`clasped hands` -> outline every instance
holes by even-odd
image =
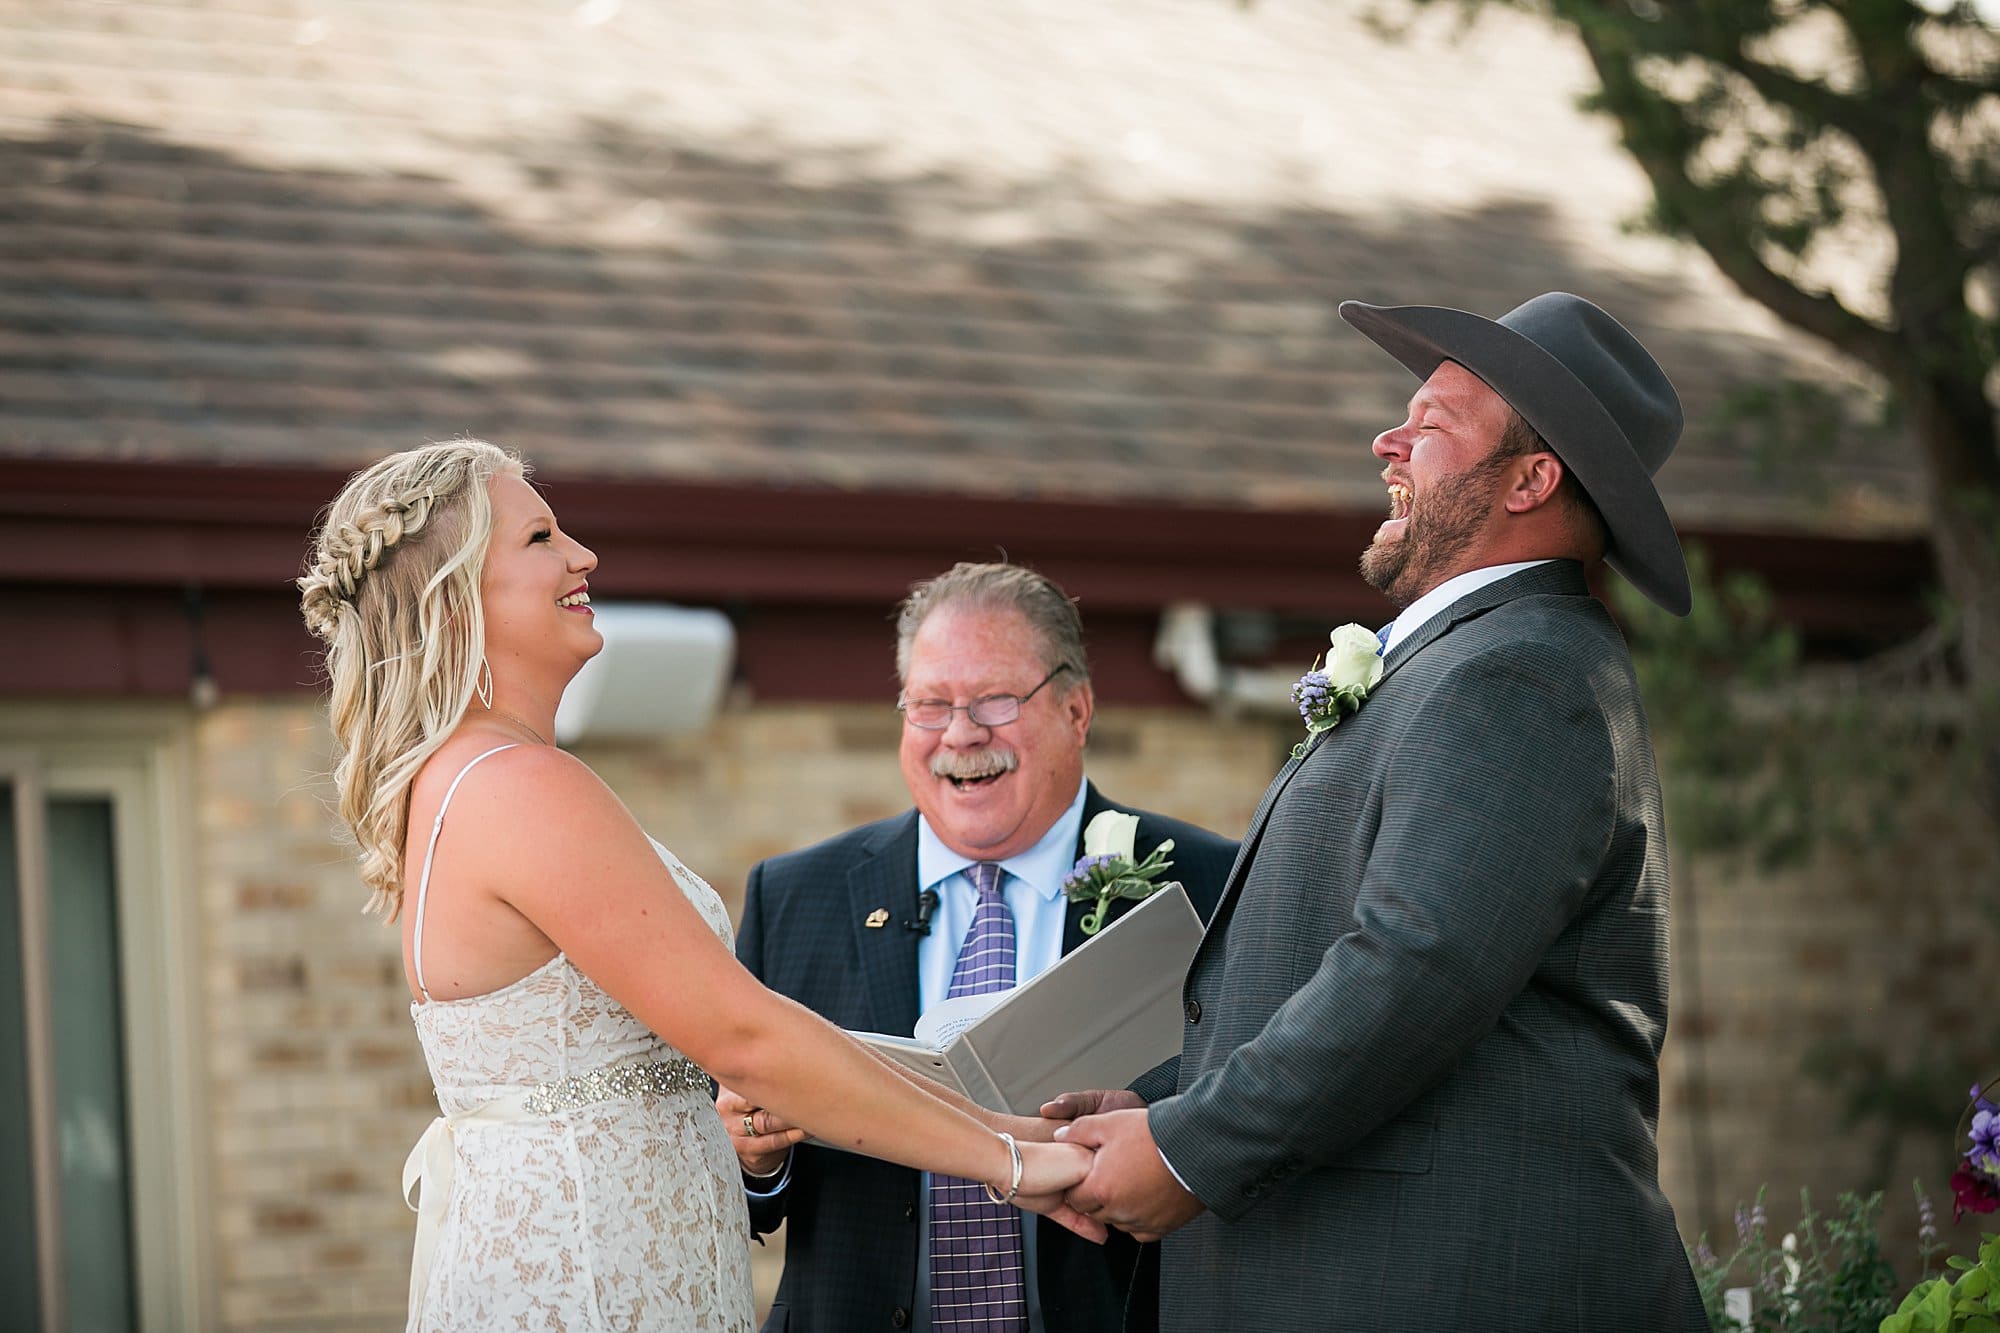
[[[1203,1204],[1176,1181],[1153,1141],[1143,1100],[1125,1089],[1065,1093],[1040,1107],[1040,1117],[1007,1116],[996,1127],[1014,1135],[1024,1148],[1023,1186],[1013,1201],[1025,1210],[1046,1216],[1089,1240],[1102,1241],[1112,1225],[1142,1241],[1154,1240],[1182,1226],[1203,1211]],[[775,1175],[782,1167],[788,1150],[808,1135],[777,1115],[722,1087],[715,1103],[745,1172],[754,1177]],[[1059,1151],[1063,1147],[1086,1149],[1088,1155]]]

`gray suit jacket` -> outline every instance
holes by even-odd
[[[1670,1205],[1657,1186],[1657,1064],[1667,1018],[1668,872],[1660,792],[1631,660],[1618,630],[1571,561],[1526,569],[1467,596],[1395,649],[1371,697],[1273,780],[1184,985],[1188,1016],[1176,1094],[1153,1105],[1148,1120],[1164,1153],[1209,1210],[1163,1243],[1162,1328],[1465,1329],[1559,1332],[1707,1329]]]

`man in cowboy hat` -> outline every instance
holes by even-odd
[[[1063,1133],[1098,1150],[1094,1172],[1070,1197],[1082,1210],[1141,1236],[1163,1235],[1163,1329],[1409,1327],[1575,1333],[1598,1329],[1705,1330],[1708,1326],[1656,1167],[1657,1067],[1667,1016],[1668,876],[1660,791],[1631,661],[1617,628],[1584,579],[1600,558],[1676,614],[1691,602],[1682,552],[1651,479],[1680,434],[1680,405],[1660,367],[1628,331],[1590,302],[1557,292],[1535,298],[1495,321],[1446,307],[1342,305],[1341,316],[1423,379],[1403,422],[1375,439],[1391,510],[1362,559],[1363,575],[1402,609],[1383,635],[1379,675],[1357,709],[1314,737],[1270,785],[1185,984],[1184,1050],[1177,1068],[1130,1091],[1066,1094],[1047,1114],[1085,1114]],[[1364,651],[1356,685],[1376,674]]]

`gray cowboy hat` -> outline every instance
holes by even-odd
[[[1569,293],[1540,294],[1495,320],[1452,308],[1429,306],[1380,307],[1349,300],[1338,306],[1341,317],[1424,380],[1446,359],[1458,363],[1489,385],[1541,435],[1595,504],[1609,531],[1606,561],[1651,600],[1676,615],[1686,615],[1692,603],[1682,548],[1652,478],[1674,449],[1684,421],[1677,395],[1656,361],[1627,329],[1594,304]]]

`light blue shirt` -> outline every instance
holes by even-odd
[[[1000,862],[1005,874],[1001,890],[1015,921],[1017,982],[1031,978],[1060,959],[1068,903],[1061,890],[1062,879],[1073,869],[1080,837],[1085,788],[1081,781],[1072,803],[1030,849]],[[930,934],[918,940],[919,1009],[926,1012],[946,997],[959,952],[972,923],[978,893],[966,871],[975,861],[949,849],[921,816],[918,822],[917,875],[919,891],[933,888],[940,894]]]
[[[1060,885],[1075,863],[1087,783],[1081,779],[1071,804],[1032,847],[1000,862],[1005,874],[1001,890],[1016,923],[1016,984],[1038,975],[1061,957],[1068,905]],[[918,817],[917,888],[937,890],[939,901],[931,916],[931,932],[918,941],[919,1012],[927,1011],[947,997],[953,972],[976,908],[977,890],[966,871],[975,861],[948,848],[922,816]],[[1035,1228],[1024,1224],[1024,1273],[1031,1333],[1044,1329],[1038,1290],[1038,1249]],[[917,1310],[912,1325],[920,1333],[930,1329],[928,1223],[919,1257]],[[781,1169],[768,1183],[748,1190],[756,1197],[775,1195],[789,1184],[790,1154]],[[926,1174],[925,1201],[929,1194]]]

